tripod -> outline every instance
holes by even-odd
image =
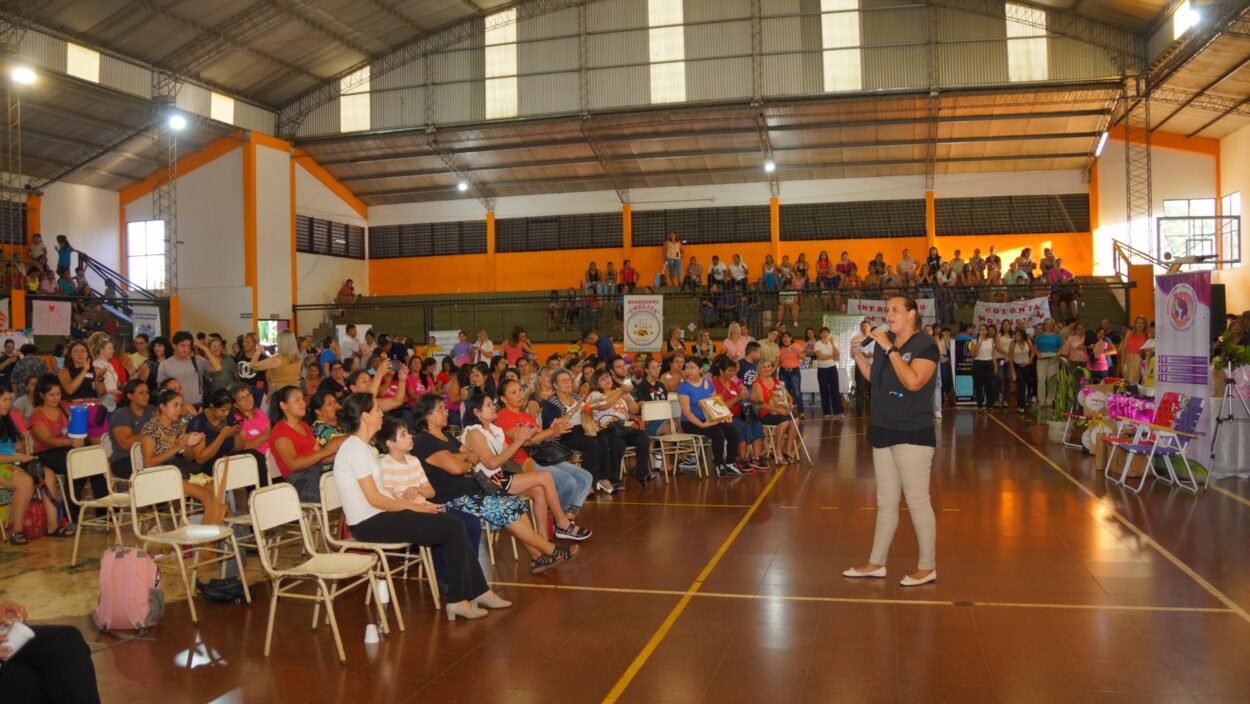
[[[1246,415],[1250,418],[1250,402],[1234,381],[1232,374],[1232,366],[1230,361],[1226,366],[1225,387],[1220,407],[1215,419],[1215,427],[1212,434],[1210,460],[1204,484],[1204,489],[1209,486],[1210,478],[1215,459],[1218,439],[1221,427],[1227,423],[1236,422],[1246,422],[1247,419],[1239,419],[1235,417],[1233,403],[1234,399],[1239,400]]]

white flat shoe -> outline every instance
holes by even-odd
[[[868,572],[860,572],[854,568],[849,568],[842,573],[843,576],[853,578],[884,578],[887,574],[886,567],[882,566],[875,570]]]
[[[928,575],[919,579],[914,579],[909,576],[904,576],[900,581],[900,585],[906,587],[922,585],[935,582],[937,578],[936,570],[932,570]]]

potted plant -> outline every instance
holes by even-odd
[[[1049,380],[1047,386],[1048,395],[1052,400],[1047,438],[1053,443],[1063,443],[1068,413],[1074,411],[1080,382],[1091,380],[1092,375],[1088,370],[1073,366],[1067,359],[1060,359],[1057,371]]]
[[[1029,426],[1029,437],[1033,445],[1037,446],[1041,446],[1045,444],[1048,434],[1049,429],[1047,422],[1051,416],[1051,409],[1041,404],[1033,404],[1029,410],[1033,421]]]
[[[1242,331],[1240,321],[1235,321],[1221,336],[1217,341],[1215,347],[1216,354],[1212,360],[1213,377],[1212,384],[1213,396],[1221,398],[1224,394],[1228,372],[1244,366],[1250,366],[1250,345],[1240,344],[1236,342],[1242,339]]]

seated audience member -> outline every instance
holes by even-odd
[[[309,397],[318,391],[323,378],[320,366],[317,362],[315,357],[310,355],[303,361],[303,373],[301,387]]]
[[[10,377],[11,387],[20,394],[22,390],[27,388],[27,379],[49,373],[48,366],[39,355],[37,346],[32,343],[26,343],[19,348],[20,358],[14,363]]]
[[[307,411],[307,402],[302,392],[296,386],[284,386],[274,392],[271,401],[272,416],[277,419],[270,432],[270,441],[275,462],[284,479],[296,488],[301,500],[305,502],[320,502],[320,475],[332,469],[334,456],[348,436],[338,435],[319,445],[317,436],[304,419]]]
[[[599,434],[608,442],[608,465],[614,485],[623,484],[617,477],[623,472],[622,461],[628,447],[633,447],[635,451],[635,477],[644,488],[653,475],[650,466],[650,439],[645,432],[637,427],[639,406],[630,393],[630,388],[617,384],[610,371],[601,371],[596,374],[593,381],[594,390],[587,396],[586,403],[599,430]]]
[[[122,389],[122,404],[110,415],[108,423],[111,443],[113,449],[110,461],[111,470],[114,476],[125,479],[132,475],[133,469],[130,452],[132,447],[141,441],[141,431],[156,413],[155,407],[150,404],[151,396],[147,382],[133,378]]]
[[[10,545],[25,545],[28,540],[22,529],[21,521],[32,501],[36,484],[34,477],[17,464],[33,462],[37,458],[28,452],[25,439],[14,416],[10,415],[13,398],[12,391],[0,387],[0,489],[10,494],[9,499],[12,515],[16,518],[8,539]],[[50,493],[44,492],[41,499],[48,527],[57,525],[57,510]]]
[[[790,404],[785,387],[774,375],[775,366],[767,360],[761,360],[758,369],[758,375],[751,391],[751,398],[754,403],[759,404],[762,424],[776,426],[774,445],[777,461],[783,464],[797,463],[797,457],[791,457],[788,452],[795,437],[794,423],[790,423],[789,409]]]
[[[183,489],[186,496],[206,505],[214,498],[214,489],[211,479],[205,484],[193,483],[189,481],[193,474],[202,473],[201,467],[187,454],[204,441],[204,434],[187,432],[187,421],[183,409],[183,398],[173,391],[165,390],[158,393],[156,397],[157,412],[141,431],[143,460],[144,467],[152,467],[160,465],[173,465],[179,469],[183,478]]]
[[[308,397],[305,422],[309,424],[317,440],[318,447],[323,447],[333,438],[342,434],[337,423],[337,413],[340,407],[336,395],[326,391],[320,391]]]
[[[15,653],[8,645],[8,630],[0,638],[0,689],[6,702],[23,703],[72,704],[96,704],[100,702],[91,651],[77,627],[61,625],[32,625],[28,626],[35,635]],[[0,603],[0,623],[7,625],[26,622],[28,612],[16,602]]]
[[[340,396],[346,393],[347,385],[347,379],[342,362],[335,361],[330,364],[330,371],[329,375],[322,379],[318,387],[318,391],[327,391],[336,395]]]
[[[434,500],[450,508],[473,514],[498,529],[505,529],[523,543],[531,558],[531,574],[539,574],[575,557],[578,553],[578,546],[557,546],[536,533],[524,515],[529,511],[521,498],[504,494],[488,494],[472,475],[479,456],[446,434],[446,411],[442,401],[430,395],[418,400],[414,414],[417,427],[422,431],[414,441],[414,451],[435,490]]]
[[[557,419],[548,429],[542,430],[534,415],[526,410],[527,397],[518,383],[507,380],[501,385],[500,400],[503,407],[499,409],[494,424],[503,430],[508,440],[514,440],[521,435],[521,428],[528,428],[532,433],[525,442],[527,446],[553,439],[568,431],[570,424],[566,418]],[[565,461],[546,465],[535,463],[534,467],[536,471],[550,474],[557,492],[560,504],[569,520],[576,520],[586,498],[590,494],[593,478],[588,471],[570,462]],[[522,447],[513,458],[523,465],[530,457]],[[550,388],[550,373],[546,372],[547,384]]]
[[[243,428],[233,416],[233,403],[228,389],[215,389],[205,398],[202,411],[189,420],[187,431],[204,434],[204,441],[191,451],[192,458],[207,473],[212,473],[215,460],[235,453],[237,439]],[[268,472],[262,460],[257,459],[258,472],[261,486],[268,486]]]
[[[547,525],[547,512],[551,509],[557,538],[579,541],[591,536],[591,531],[576,526],[568,517],[563,508],[551,473],[536,471],[525,472],[515,456],[535,432],[534,426],[526,425],[515,428],[511,438],[505,435],[504,429],[494,424],[499,412],[494,400],[488,397],[478,396],[468,404],[466,417],[479,422],[465,426],[461,440],[468,449],[478,456],[476,468],[488,476],[509,494],[515,496],[527,496],[531,499],[536,523],[541,526]],[[514,471],[510,473],[503,470],[510,466]]]
[[[247,452],[255,456],[262,473],[266,473],[266,453],[269,449],[271,422],[265,411],[257,407],[254,401],[253,390],[248,384],[240,382],[231,387],[230,392],[234,407],[234,412],[231,417],[241,428],[234,440],[234,452]]]
[[[738,364],[725,355],[720,355],[713,359],[711,370],[714,390],[722,399],[729,408],[733,416],[732,424],[739,435],[739,459],[735,466],[741,471],[766,470],[770,467],[763,460],[763,426],[758,420],[747,422],[743,417],[743,406],[749,404],[749,394],[742,381],[737,375]]]
[[[42,374],[27,377],[20,388],[24,388],[24,393],[16,398],[12,406],[12,411],[16,418],[21,418],[23,428],[29,420],[31,414],[36,406],[35,397],[35,390]]]
[[[552,374],[553,394],[543,402],[542,413],[543,428],[550,429],[559,418],[568,417],[568,432],[561,432],[554,438],[569,449],[582,455],[582,466],[596,479],[595,489],[611,494],[615,491],[612,481],[613,471],[609,464],[609,453],[606,439],[586,433],[582,417],[584,406],[582,397],[575,392],[572,373],[565,369],[559,369]]]
[[[66,458],[70,449],[83,446],[86,438],[72,438],[68,436],[69,417],[66,403],[62,403],[62,390],[56,376],[50,374],[41,377],[36,388],[35,399],[36,405],[28,423],[28,429],[32,437],[34,453],[43,467],[43,483],[53,497],[60,496],[58,475],[67,476]],[[105,477],[98,475],[90,479],[93,492],[107,493]],[[49,535],[58,537],[74,535],[72,524],[55,529],[50,524]],[[70,506],[72,521],[77,519],[77,506]],[[75,488],[80,491],[87,480]]]
[[[660,377],[660,381],[664,386],[669,395],[675,394],[682,381],[684,368],[686,359],[684,354],[680,352],[674,352],[665,357],[664,362],[664,370]]]
[[[700,435],[709,438],[717,476],[722,477],[735,476],[744,473],[737,468],[739,435],[732,425],[732,417],[721,419],[708,419],[700,402],[712,396],[714,391],[713,384],[702,376],[702,369],[696,360],[686,360],[683,370],[683,380],[677,391],[684,432]]]

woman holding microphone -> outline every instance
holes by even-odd
[[[877,346],[871,363],[863,354],[863,335],[853,340],[854,357],[860,372],[871,379],[872,411],[867,440],[872,444],[877,494],[877,515],[874,542],[868,563],[845,570],[842,575],[853,578],[885,578],[888,553],[898,525],[900,493],[905,497],[917,536],[919,555],[917,569],[902,578],[901,586],[916,586],[936,581],[935,555],[936,523],[930,500],[929,485],[936,440],[931,403],[940,355],[935,339],[920,330],[921,323],[915,299],[897,295],[887,300],[886,329],[874,328],[868,335]]]

